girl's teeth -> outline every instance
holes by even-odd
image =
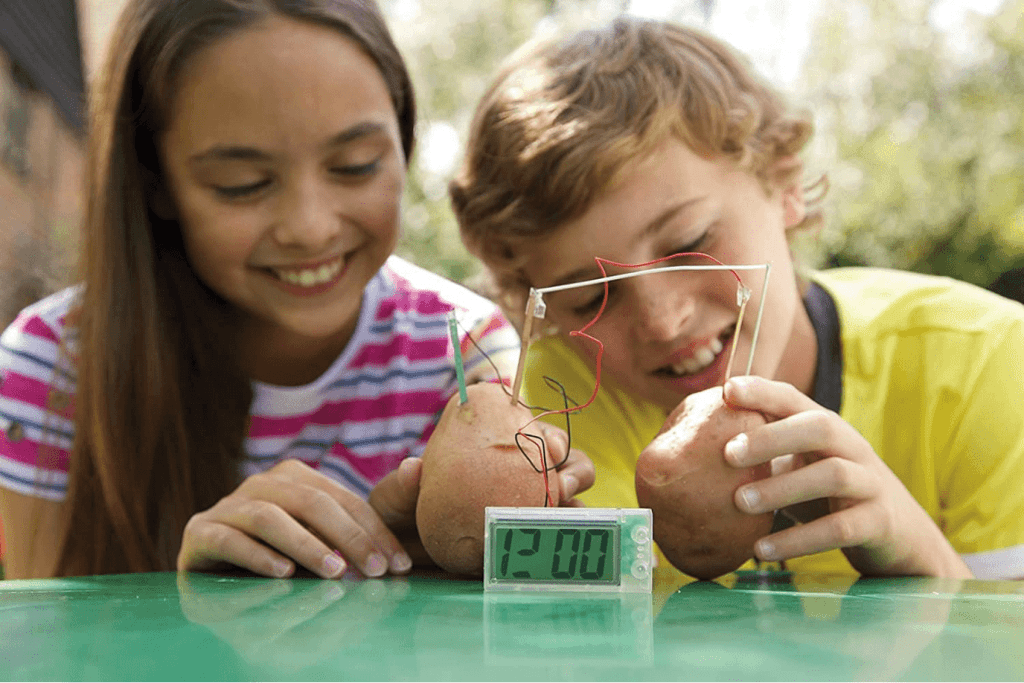
[[[276,270],[275,272],[280,279],[290,284],[306,287],[310,287],[328,282],[338,274],[342,266],[341,260],[330,264],[326,264],[314,269],[307,269],[299,271],[291,270]]]

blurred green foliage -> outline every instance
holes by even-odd
[[[954,32],[945,32],[929,20],[940,0],[821,0],[820,14],[794,97],[811,108],[819,130],[806,156],[810,173],[827,171],[831,186],[826,202],[829,224],[800,250],[812,265],[868,264],[944,274],[986,286],[1015,262],[1024,261],[1024,15],[1024,0],[1007,0],[993,17],[974,15]],[[445,189],[457,166],[472,110],[503,58],[533,35],[565,31],[609,19],[628,4],[613,0],[452,0],[443,8],[414,0],[391,0],[383,3],[417,85],[421,112],[419,150],[412,162],[405,211],[406,232],[398,253],[461,282],[480,270],[461,245]],[[429,144],[438,137],[449,145]]]
[[[822,16],[813,38],[802,84],[820,130],[810,157],[811,163],[828,172],[830,221],[815,247],[817,260],[827,265],[868,264],[947,275],[986,286],[1024,255],[1024,0],[1007,0],[991,18],[973,15],[954,33],[944,33],[931,22],[937,0],[907,0],[899,3],[864,0],[825,0]]]
[[[431,270],[463,283],[479,271],[479,265],[466,251],[458,235],[457,225],[448,204],[447,185],[456,170],[475,103],[479,100],[502,59],[529,38],[538,24],[552,9],[551,0],[450,0],[441,6],[415,0],[388,0],[383,3],[399,47],[406,59],[417,93],[418,116],[417,147],[410,164],[403,216],[404,236],[398,248],[399,254]]]

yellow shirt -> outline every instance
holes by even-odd
[[[838,311],[843,359],[841,416],[856,428],[910,491],[980,578],[1024,577],[1024,306],[964,283],[945,278],[878,269],[850,268],[813,273],[810,277],[831,295]],[[630,395],[605,378],[593,405],[572,419],[572,445],[587,452],[597,466],[598,478],[593,488],[579,496],[590,507],[635,507],[634,471],[638,453],[655,437],[667,414],[660,408]],[[593,392],[594,370],[559,337],[550,337],[533,344],[528,359],[523,395],[529,402],[555,406],[560,401],[541,379],[546,374],[563,383],[571,397],[582,402]],[[836,573],[855,573],[839,550],[788,561],[792,569]]]

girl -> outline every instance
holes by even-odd
[[[820,210],[804,196],[798,155],[812,134],[808,116],[794,112],[727,47],[703,33],[664,23],[621,17],[608,26],[522,51],[510,60],[477,108],[464,167],[450,190],[465,242],[490,268],[510,315],[521,321],[527,290],[601,277],[595,257],[633,265],[687,252],[703,252],[727,264],[773,264],[751,375],[726,382],[725,399],[735,406],[761,412],[769,422],[729,441],[721,456],[735,468],[772,462],[776,475],[737,488],[733,503],[745,514],[784,509],[806,523],[774,531],[754,546],[760,560],[790,560],[795,568],[869,573],[1024,578],[1024,331],[1022,306],[948,279],[871,269],[845,269],[798,276],[787,241],[796,230],[821,221]],[[573,424],[574,441],[595,460],[599,484],[581,499],[595,505],[635,506],[634,469],[643,448],[665,448],[673,438],[654,440],[670,412],[692,394],[724,384],[730,353],[745,362],[752,345],[751,317],[733,342],[739,320],[736,285],[721,277],[666,273],[610,282],[605,309],[603,286],[546,295],[547,318],[556,332],[531,348],[525,395],[544,391],[543,374],[561,380],[578,400],[589,395],[595,383],[593,345],[569,333],[603,312],[588,332],[605,343],[601,392]],[[762,277],[749,276],[752,303],[760,301]]]
[[[445,316],[453,309],[481,347],[461,337],[470,382],[507,373],[517,337],[495,308],[485,300],[394,257],[406,164],[413,147],[414,103],[410,77],[372,0],[136,0],[125,9],[93,105],[83,283],[27,308],[0,339],[0,512],[7,536],[7,577],[17,577],[238,566],[268,576],[287,577],[300,565],[323,577],[338,577],[351,565],[370,576],[409,571],[411,559],[396,535],[415,530],[412,520],[418,486],[417,457],[432,438],[435,418],[456,388]],[[573,452],[563,466],[583,488],[588,482],[589,461]],[[565,454],[565,434],[549,430],[548,443]]]

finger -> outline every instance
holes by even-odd
[[[367,502],[350,493],[350,497],[343,508],[355,524],[333,528],[326,538],[335,542],[344,555],[354,560],[367,577],[380,577],[390,569],[395,573],[403,573],[411,569],[411,562],[397,538],[380,517]]]
[[[868,543],[876,534],[868,506],[864,505],[857,505],[825,516],[809,523],[798,525],[763,538],[755,543],[755,554],[761,561],[778,561],[841,548],[847,548]]]
[[[401,462],[398,468],[399,483],[406,492],[411,494],[414,502],[413,511],[415,508],[415,500],[418,496],[422,471],[422,460],[417,457],[408,457]]]
[[[788,472],[792,471],[798,467],[798,465],[793,454],[787,454],[785,455],[779,456],[771,460],[771,473],[773,477]]]
[[[396,571],[407,564],[407,556],[399,542],[370,504],[342,485],[298,461],[291,461],[292,465],[274,467],[276,476],[267,476],[254,483],[248,492],[250,496],[277,502],[288,512],[305,523],[359,567],[361,572],[370,577],[377,577],[384,574],[392,563]],[[282,485],[282,480],[295,484],[291,486]]]
[[[547,459],[547,466],[561,468],[567,461],[569,446],[569,438],[568,433],[564,430],[544,422],[538,422],[542,438],[544,439]]]
[[[739,487],[735,493],[734,499],[738,510],[753,514],[779,509],[792,505],[822,498],[836,497],[863,500],[872,497],[878,491],[874,479],[861,465],[841,458],[826,458],[788,473],[770,477]]]
[[[422,463],[419,458],[411,457],[402,461],[396,469],[389,473],[376,484],[369,494],[368,501],[388,528],[395,530],[414,524],[420,479],[422,471]]]
[[[726,444],[724,451],[726,462],[735,467],[749,467],[771,461],[781,456],[797,453],[812,453],[822,456],[837,456],[861,461],[859,455],[865,450],[858,447],[864,440],[859,433],[834,412],[818,407],[757,427],[735,437]]]
[[[231,504],[221,506],[219,522],[262,542],[323,578],[338,578],[347,568],[346,558],[352,559],[354,554],[347,554],[339,547],[344,556],[339,556],[329,544],[334,541],[321,534],[322,518],[328,516],[340,526],[349,529],[355,525],[345,512],[322,492],[314,490],[303,491],[304,486],[282,486],[273,502],[265,499],[244,499],[240,501],[225,499]],[[312,511],[327,504],[339,509],[328,512]]]
[[[754,376],[743,376],[729,379],[724,386],[723,400],[730,406],[754,411],[762,413],[768,421],[789,416],[805,410],[818,409],[822,407],[790,384]]]
[[[564,507],[569,507],[580,508],[587,507],[585,503],[576,498],[572,498],[565,501],[561,506]]]
[[[594,484],[596,477],[595,466],[588,456],[579,449],[571,449],[565,462],[558,470],[561,483],[562,500],[568,500],[579,493],[588,489]]]
[[[207,571],[215,569],[224,564],[234,565],[263,576],[283,578],[291,575],[295,568],[291,560],[231,525],[203,520],[197,516],[192,518],[186,527],[177,561],[177,571]]]

